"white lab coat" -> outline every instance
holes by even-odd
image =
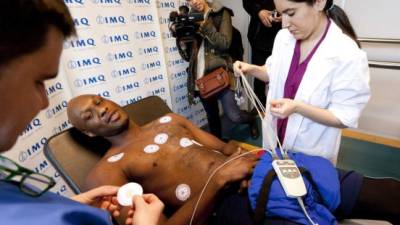
[[[353,128],[357,127],[359,117],[370,96],[368,59],[364,51],[360,50],[354,41],[349,37],[342,33],[341,29],[332,21],[332,22],[324,41],[322,42],[309,63],[296,95],[294,99],[311,105],[330,110],[345,126]],[[336,163],[341,137],[341,129],[327,126],[313,121],[299,114],[295,113],[289,116],[286,132],[283,145],[284,149],[297,151],[312,155],[316,155],[324,157]],[[290,66],[296,40],[294,38],[287,29],[282,29],[277,35],[274,45],[272,55],[267,59],[266,66],[270,79],[269,88],[267,99],[270,100],[283,98],[284,87]],[[264,139],[264,147],[269,149],[268,145]],[[276,128],[276,123],[272,125]]]

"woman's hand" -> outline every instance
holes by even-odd
[[[233,65],[234,73],[236,77],[240,77],[242,75],[247,75],[248,72],[251,66],[250,64],[240,61],[236,61]]]
[[[164,208],[164,204],[161,201],[156,195],[152,194],[144,194],[141,196],[137,196],[137,195],[133,197],[133,208],[128,212],[128,216],[126,221],[126,225],[157,225],[161,215]]]
[[[269,101],[271,114],[281,119],[287,118],[288,117],[292,114],[296,112],[296,109],[298,106],[297,102],[291,99],[285,98],[282,99],[274,100]]]
[[[268,27],[272,27],[273,18],[272,13],[273,12],[264,9],[260,11],[259,11],[258,15],[260,20],[263,24],[264,26]]]
[[[109,211],[112,216],[117,217],[120,215],[120,207],[117,201],[116,195],[119,188],[120,187],[114,186],[100,186],[102,187],[95,188],[91,190],[81,194],[71,197],[71,199],[80,202],[80,203],[96,207],[105,210]]]
[[[269,81],[269,79],[266,68],[265,66],[259,66],[251,64],[246,63],[241,61],[236,61],[233,65],[234,73],[236,77],[240,77],[242,75],[251,75],[262,81],[267,82]]]

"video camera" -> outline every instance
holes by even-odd
[[[193,36],[197,31],[199,29],[199,25],[197,22],[203,21],[204,17],[203,13],[189,13],[189,8],[186,6],[180,6],[179,8],[179,12],[177,11],[172,11],[169,16],[170,24],[169,28],[171,32],[173,37],[178,38]]]

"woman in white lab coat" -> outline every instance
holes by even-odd
[[[342,9],[333,4],[333,0],[275,0],[276,10],[281,13],[283,28],[278,34],[275,40],[272,54],[267,60],[265,66],[257,66],[238,61],[234,64],[235,74],[251,75],[266,82],[269,81],[269,91],[267,96],[270,118],[276,118],[272,125],[277,128],[277,133],[283,144],[284,149],[299,151],[311,155],[316,155],[324,157],[336,163],[341,137],[341,128],[356,127],[360,115],[370,96],[368,63],[366,55],[359,47],[355,33]]]

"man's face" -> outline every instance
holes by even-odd
[[[206,7],[206,3],[207,4],[205,0],[187,0],[187,3],[188,1],[190,7],[196,11],[200,12],[204,12]]]
[[[129,118],[127,114],[120,106],[113,102],[96,95],[81,95],[71,100],[68,104],[68,113],[69,121],[77,128],[90,136],[95,136],[110,137],[118,134],[126,130],[129,125]]]
[[[16,141],[20,133],[25,129],[27,125],[40,111],[48,106],[48,100],[45,91],[44,81],[53,78],[57,75],[60,55],[62,50],[62,46],[64,37],[60,31],[53,27],[49,28],[44,46],[32,53],[21,56],[0,67],[0,102],[1,106],[0,115],[0,152],[6,151],[12,147]]]

